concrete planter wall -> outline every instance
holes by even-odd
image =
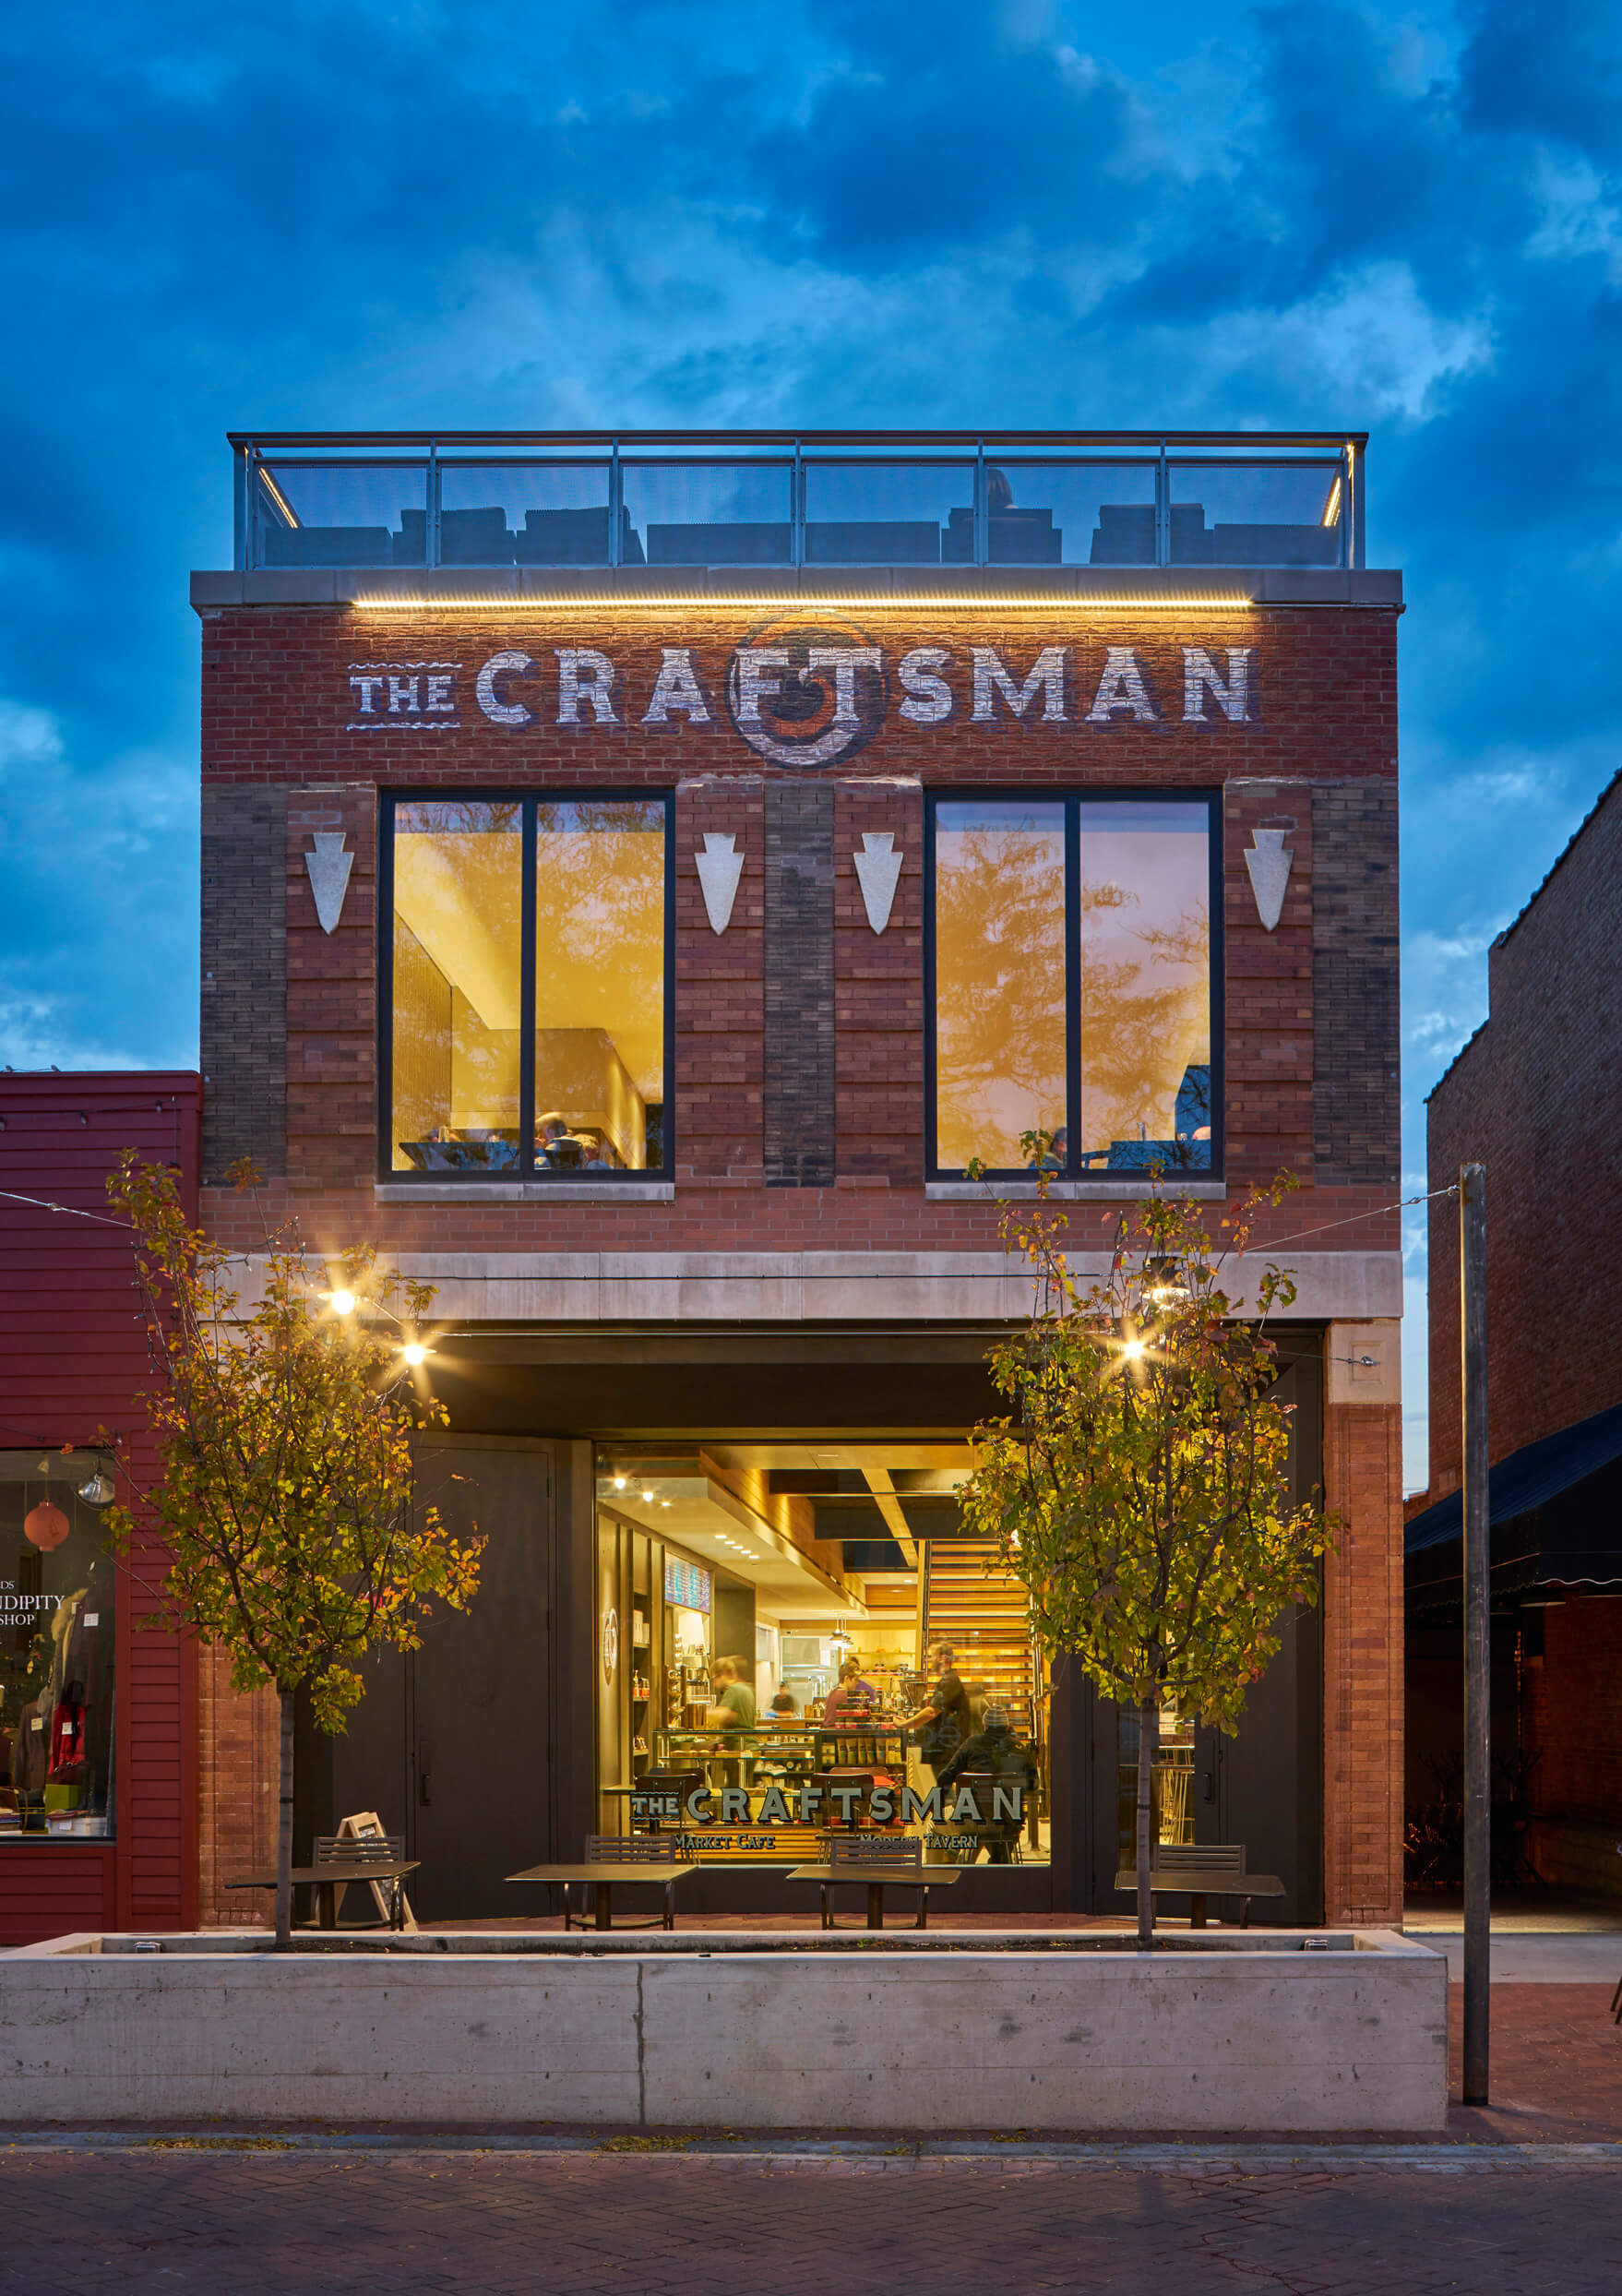
[[[1428,2131],[1446,2124],[1447,1965],[1443,1955],[1378,1931],[1328,1950],[1248,1939],[1246,1950],[1155,1953],[806,1950],[650,1951],[436,1951],[350,1958],[233,1953],[168,1939],[161,1955],[131,1955],[80,1938],[0,1956],[0,2064],[7,2120],[17,2124],[211,2122],[583,2123],[606,2126],[1203,2131]]]

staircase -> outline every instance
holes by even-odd
[[[1045,1738],[1045,1717],[1041,1709],[1034,1648],[1029,1629],[1026,1590],[998,1562],[993,1543],[961,1538],[929,1538],[922,1544],[920,1667],[927,1668],[927,1647],[937,1640],[950,1644],[956,1655],[956,1670],[967,1685],[983,1679],[990,1684],[987,1702],[1007,1706],[1015,1729],[1030,1740]]]

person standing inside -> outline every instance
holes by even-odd
[[[973,1734],[968,1695],[955,1667],[955,1653],[949,1645],[942,1644],[931,1647],[930,1666],[936,1678],[924,1705],[902,1721],[904,1729],[919,1728],[919,1760],[931,1774],[931,1784],[938,1779],[939,1773],[961,1745]]]
[[[744,1662],[739,1656],[718,1657],[711,1669],[714,1701],[707,1716],[708,1726],[735,1737],[741,1752],[745,1751],[741,1733],[753,1732],[757,1724],[757,1703],[755,1693],[746,1678]],[[723,1779],[726,1784],[750,1784],[751,1764],[728,1760]]]
[[[868,1717],[877,1702],[877,1694],[872,1684],[864,1680],[855,1660],[847,1660],[841,1667],[837,1684],[828,1694],[824,1704],[823,1718],[826,1723],[849,1722]]]

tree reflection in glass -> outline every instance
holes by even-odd
[[[537,808],[535,1008],[535,1169],[538,1175],[662,1167],[666,915],[664,801],[585,799],[541,803]]]
[[[1081,1088],[1080,1164],[1083,1169],[1132,1169],[1158,1162],[1171,1168],[1209,1168],[1211,1161],[1209,815],[1204,804],[1100,802],[1080,807],[1080,1009],[1078,1016]]]
[[[1055,1132],[1065,1124],[1067,1099],[1065,1008],[1065,808],[1062,803],[941,804],[936,817],[936,1160],[944,1169],[960,1169],[977,1156],[991,1169],[1018,1168],[1023,1161],[1020,1134],[1036,1129]]]

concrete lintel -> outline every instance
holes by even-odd
[[[402,1274],[437,1285],[436,1313],[461,1322],[757,1322],[766,1324],[845,1322],[1008,1323],[1021,1320],[1032,1305],[1032,1276],[1013,1259],[991,1252],[852,1252],[758,1254],[600,1253],[405,1253],[396,1262]],[[1394,1322],[1401,1311],[1401,1262],[1399,1251],[1285,1252],[1277,1255],[1294,1275],[1297,1297],[1284,1313],[1292,1321]],[[1249,1300],[1270,1257],[1264,1250],[1228,1267],[1225,1286],[1238,1305]],[[1105,1252],[1073,1253],[1071,1273],[1083,1286],[1104,1277],[1110,1265]]]

